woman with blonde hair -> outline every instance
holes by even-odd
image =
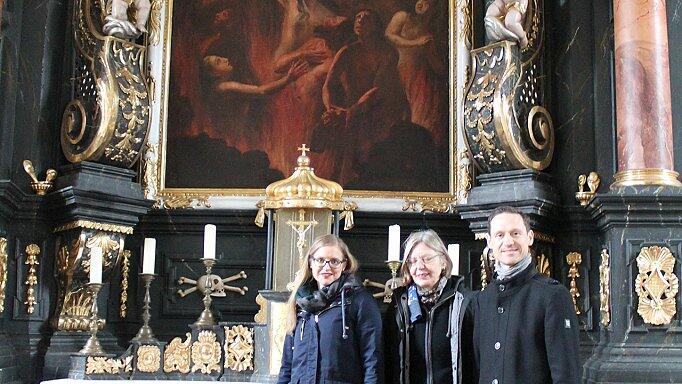
[[[375,300],[354,275],[358,268],[358,262],[341,239],[334,235],[324,235],[316,239],[310,247],[306,257],[302,260],[291,295],[286,305],[286,334],[278,383],[304,383],[308,384],[327,383],[383,383],[382,338],[381,314]]]
[[[473,314],[469,306],[471,293],[463,287],[463,276],[450,276],[453,266],[442,240],[432,229],[413,232],[404,243],[404,256],[401,272],[405,285],[394,290],[393,298],[386,315],[385,337],[386,343],[386,381],[397,384],[436,383],[475,383],[472,342],[473,334]]]

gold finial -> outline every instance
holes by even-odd
[[[597,173],[593,171],[587,176],[584,174],[579,175],[578,180],[578,192],[576,192],[575,196],[581,206],[586,206],[589,202],[595,195],[600,183],[600,179]],[[586,183],[589,188],[589,192],[584,190]]]
[[[302,152],[302,156],[306,156],[306,152],[309,152],[310,150],[311,149],[307,147],[305,143],[301,145],[303,146],[297,148],[297,150],[301,151]]]

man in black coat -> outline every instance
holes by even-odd
[[[528,218],[518,209],[505,206],[494,210],[488,218],[488,244],[495,256],[495,279],[475,298],[474,356],[480,384],[516,384],[579,383],[581,372],[578,352],[578,322],[569,291],[555,280],[538,274],[528,248],[533,243],[533,232],[530,228]]]

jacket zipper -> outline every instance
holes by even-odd
[[[441,300],[432,307],[427,313],[425,337],[426,345],[426,360],[427,380],[427,384],[433,384],[433,377],[431,355],[431,331],[433,318],[433,314],[436,308],[438,308],[440,305],[456,295],[456,287],[454,293],[447,297]]]

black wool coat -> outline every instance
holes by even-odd
[[[569,291],[556,280],[542,276],[537,271],[535,265],[531,264],[528,268],[505,282],[495,280],[476,296],[474,338],[475,361],[479,375],[479,384],[546,384],[550,383],[575,384],[580,382],[581,373],[578,344],[579,331],[577,318]]]
[[[474,382],[473,373],[473,315],[471,307],[473,293],[464,288],[462,276],[453,276],[448,281],[434,307],[429,312],[422,307],[424,317],[415,323],[411,323],[407,307],[407,287],[400,287],[394,290],[393,299],[386,313],[384,330],[386,371],[386,383],[397,384],[448,384],[457,383],[470,384]],[[457,361],[455,369],[457,379],[453,381],[453,356],[451,348],[452,343],[459,345],[455,357]],[[462,300],[456,301],[458,291]],[[451,327],[457,331],[452,332]]]

